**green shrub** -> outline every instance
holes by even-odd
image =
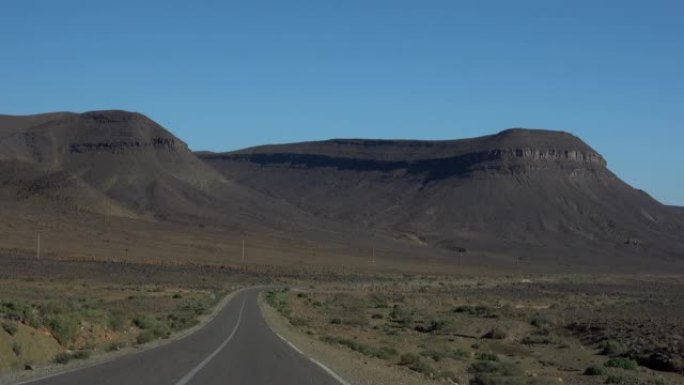
[[[637,369],[638,365],[634,360],[626,358],[619,357],[615,357],[608,360],[605,364],[606,367],[619,368],[626,370],[633,370]]]
[[[40,321],[36,315],[36,310],[32,306],[25,304],[17,302],[9,302],[4,302],[0,303],[0,314],[4,314],[6,319],[11,319],[19,321],[27,324],[35,328],[41,327]]]
[[[610,356],[615,356],[623,354],[625,350],[624,346],[620,343],[616,341],[612,340],[606,340],[600,345],[601,353],[599,354]]]
[[[406,327],[413,323],[413,312],[412,312],[401,306],[395,305],[393,309],[389,315],[391,321],[396,323],[404,327]]]
[[[484,361],[499,361],[499,357],[495,354],[491,353],[480,353],[475,357],[479,360]]]
[[[609,375],[606,379],[605,384],[614,384],[623,385],[627,383],[627,379],[625,377],[618,375]]]
[[[498,328],[494,328],[481,337],[487,339],[502,340],[508,337],[507,332],[502,329]]]
[[[411,353],[401,354],[398,364],[402,366],[406,366],[416,362],[420,361],[420,357],[417,355]]]
[[[176,331],[188,328],[195,325],[199,322],[194,315],[183,311],[179,311],[174,313],[169,314],[166,318],[166,322],[168,326],[171,330]]]
[[[118,351],[125,347],[125,344],[121,342],[114,342],[110,344],[109,345],[105,350],[109,352]]]
[[[466,359],[470,358],[472,354],[469,352],[459,348],[449,352],[449,356],[450,358],[459,360]]]
[[[467,370],[472,373],[486,373],[488,374],[499,373],[499,364],[489,361],[475,361]]]
[[[205,314],[209,310],[209,306],[205,303],[201,301],[197,300],[196,301],[192,301],[185,304],[181,306],[179,310],[192,313],[197,316]]]
[[[450,320],[431,320],[422,325],[419,325],[414,328],[417,331],[421,333],[434,333],[432,334],[449,333],[455,331],[456,327],[455,323]]]
[[[432,368],[423,362],[419,356],[411,353],[401,355],[400,359],[398,363],[400,366],[404,366],[414,371],[425,374],[429,374],[433,372]]]
[[[593,365],[585,369],[584,374],[590,376],[601,376],[607,374],[607,371],[605,367]]]
[[[62,352],[60,353],[59,353],[54,357],[53,362],[57,364],[65,364],[72,360],[72,355],[66,352]]]
[[[449,380],[451,383],[456,382],[458,379],[457,375],[452,371],[450,370],[440,371],[436,376],[436,378],[441,379]]]
[[[470,385],[554,385],[558,383],[555,381],[543,378],[530,378],[519,376],[513,377],[482,374],[476,374],[470,382]]]
[[[72,315],[64,314],[51,314],[45,317],[45,326],[49,329],[52,334],[62,346],[65,346],[72,341],[78,328],[78,322]]]
[[[86,359],[90,357],[90,352],[85,350],[80,350],[82,351],[78,351],[71,353],[67,352],[63,352],[59,353],[54,357],[53,362],[57,364],[65,364],[69,362],[74,359]]]
[[[559,343],[559,339],[555,336],[551,335],[537,334],[533,334],[523,338],[521,341],[522,344],[529,345],[546,345],[555,344]]]
[[[381,347],[374,350],[373,355],[378,358],[387,360],[388,359],[392,357],[397,355],[398,353],[395,348],[387,347]]]
[[[136,341],[137,344],[145,344],[153,341],[156,339],[154,333],[148,330],[144,330],[146,331],[143,331],[137,336]]]
[[[79,350],[81,351],[74,352],[71,356],[75,359],[88,359],[91,355],[90,351],[86,350]]]
[[[307,326],[309,325],[309,321],[305,318],[301,317],[291,317],[293,318],[289,319],[291,325],[296,326]]]
[[[421,356],[429,358],[436,362],[438,362],[442,360],[447,357],[447,352],[430,349],[431,350],[424,350],[420,352]]]
[[[360,343],[354,340],[339,337],[323,336],[319,340],[328,343],[342,345],[352,350],[368,356],[387,360],[397,354],[397,352],[394,348],[388,347],[383,347],[377,348]]]
[[[14,322],[2,322],[2,327],[10,336],[14,336],[18,331],[18,325]]]
[[[148,314],[140,314],[133,319],[133,324],[137,327],[142,330],[145,330],[153,328],[158,322],[152,315]]]
[[[530,320],[530,324],[538,328],[546,328],[550,323],[547,319],[540,316],[536,316]]]
[[[136,341],[139,344],[143,344],[162,338],[167,338],[170,336],[171,332],[167,324],[160,322],[149,316],[145,316],[141,317],[136,317],[133,322],[137,326],[143,331],[137,336]]]
[[[11,347],[14,354],[18,357],[22,355],[22,350],[23,352],[22,346],[16,341],[14,341]]]
[[[521,368],[513,363],[507,362],[481,361],[476,361],[467,369],[471,373],[490,374],[494,374],[502,376],[520,376],[524,374]]]
[[[493,318],[497,318],[497,315],[493,311],[493,310],[488,307],[481,305],[471,306],[473,305],[460,305],[453,310],[454,312],[459,313],[471,315],[480,317]]]
[[[123,310],[117,309],[109,312],[108,317],[108,326],[114,331],[121,331],[125,329],[128,325],[129,320],[127,314]]]

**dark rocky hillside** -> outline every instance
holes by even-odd
[[[196,157],[184,142],[144,115],[123,111],[97,111],[79,114],[71,113],[56,113],[22,117],[14,116],[0,116],[0,193],[5,203],[17,202],[45,206],[49,209],[87,212],[113,216],[167,220],[202,224],[237,225],[244,227],[289,228],[289,220],[306,214],[282,202],[277,202],[257,192],[228,180]]]
[[[515,267],[517,262],[540,269],[664,270],[684,265],[684,215],[681,209],[667,207],[621,181],[609,170],[603,157],[577,137],[562,132],[515,129],[480,138],[449,141],[378,140],[346,139],[258,147],[222,154],[190,151],[184,142],[142,114],[120,111],[96,111],[84,113],[56,113],[27,116],[0,116],[0,219],[7,225],[0,228],[0,248],[19,255],[29,250],[37,228],[52,235],[51,245],[65,253],[83,243],[79,232],[91,233],[87,255],[116,255],[135,247],[142,253],[164,249],[171,256],[179,250],[203,251],[205,258],[224,260],[223,248],[232,250],[245,236],[261,247],[261,261],[271,261],[274,255],[288,253],[287,260],[310,261],[341,266],[369,260],[372,247],[380,257],[413,270],[424,262],[458,264],[463,258],[472,264]],[[156,240],[148,240],[134,229],[156,229]],[[119,239],[114,247],[108,238]]]
[[[580,262],[601,255],[607,259],[641,257],[667,259],[684,257],[684,224],[679,216],[643,192],[633,189],[610,172],[603,157],[577,137],[562,132],[512,129],[488,137],[451,141],[338,140],[266,146],[219,154],[201,153],[200,157],[226,177],[271,196],[283,199],[315,215],[427,245],[460,252],[472,249],[486,249],[502,253],[520,253],[522,258],[533,255],[548,259],[559,258]]]

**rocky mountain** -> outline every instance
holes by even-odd
[[[608,169],[605,159],[579,138],[563,132],[515,129],[480,138],[448,141],[379,140],[346,139],[256,147],[228,153],[194,152],[181,140],[144,115],[123,111],[97,111],[82,113],[55,113],[27,116],[0,116],[0,220],[0,249],[20,255],[30,249],[37,228],[45,232],[56,255],[66,255],[77,246],[83,255],[99,255],[109,258],[124,253],[163,254],[172,259],[181,250],[207,261],[223,261],[226,254],[235,255],[243,238],[260,247],[259,260],[270,263],[276,255],[294,261],[358,265],[368,260],[372,248],[381,257],[412,270],[424,262],[452,264],[464,258],[475,264],[487,259],[501,266],[525,259],[533,266],[582,266],[589,272],[595,266],[669,269],[671,261],[684,265],[684,215],[680,209],[664,206],[644,193],[625,184]],[[85,233],[89,247],[83,249]]]
[[[4,202],[26,202],[34,206],[43,205],[50,209],[75,210],[113,216],[167,220],[194,223],[212,223],[224,225],[287,227],[290,218],[299,218],[303,213],[296,209],[229,180],[197,158],[184,142],[144,115],[123,111],[96,111],[83,113],[55,113],[27,116],[0,116],[0,192]]]
[[[627,185],[610,171],[603,157],[580,139],[568,133],[538,130],[510,129],[495,135],[472,139],[448,141],[372,140],[348,139],[266,146],[219,154],[202,153],[198,156],[227,178],[276,198],[282,199],[314,215],[416,243],[459,252],[472,249],[552,258],[589,259],[596,255],[627,256],[645,256],[668,259],[684,257],[684,222],[669,209],[647,195]]]

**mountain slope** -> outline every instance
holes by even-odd
[[[600,264],[602,269],[670,269],[670,261],[683,261],[684,215],[625,184],[608,169],[602,156],[579,139],[567,133],[516,129],[481,138],[449,141],[373,140],[349,139],[257,147],[228,153],[191,152],[185,143],[144,115],[123,111],[98,111],[83,113],[56,113],[27,116],[0,116],[0,218],[4,224],[0,249],[21,255],[31,249],[36,231],[45,232],[56,255],[67,255],[76,248],[80,255],[97,255],[115,258],[122,253],[162,254],[168,257],[224,261],[226,250],[234,254],[245,237],[260,248],[258,259],[268,263],[278,254],[284,259],[348,266],[369,262],[372,249],[377,257],[413,271],[426,263],[451,264],[464,258],[475,265],[515,266],[515,260],[526,260],[541,271],[554,266],[578,266],[589,272]]]
[[[189,223],[268,228],[288,228],[289,218],[306,217],[306,214],[282,202],[278,202],[250,189],[227,180],[220,174],[200,160],[189,150],[187,145],[158,124],[141,114],[122,111],[96,111],[79,114],[71,113],[57,113],[28,116],[0,116],[0,192],[5,203],[14,201],[48,208],[136,218],[164,219]]]
[[[281,198],[315,215],[440,248],[461,251],[472,248],[545,257],[588,258],[599,253],[614,256],[636,255],[663,258],[683,257],[684,223],[670,210],[645,194],[630,187],[610,172],[603,157],[579,139],[569,134],[551,131],[512,129],[487,137],[453,141],[336,140],[257,147],[223,154],[201,153],[200,157],[226,177],[274,197]]]

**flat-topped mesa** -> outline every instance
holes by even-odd
[[[557,131],[521,129],[509,129],[493,136],[487,141],[497,148],[489,151],[490,156],[495,159],[513,161],[517,160],[544,161],[562,161],[584,163],[605,167],[607,163],[603,157],[580,139],[569,133]]]
[[[118,110],[108,110],[106,111],[93,111],[74,115],[63,124],[71,125],[83,130],[82,135],[75,137],[69,147],[71,154],[77,154],[89,152],[110,152],[114,153],[148,149],[189,152],[188,146],[155,122],[143,115],[138,113]]]
[[[577,137],[564,132],[540,130],[510,129],[498,134],[471,139],[438,141],[398,140],[335,139],[325,141],[263,146],[222,154],[197,154],[202,158],[215,161],[232,160],[250,163],[263,167],[297,167],[310,168],[335,167],[339,169],[367,171],[390,171],[404,169],[413,174],[438,174],[443,177],[481,171],[504,173],[518,173],[536,170],[557,169],[576,174],[586,171],[593,172],[606,169],[606,162],[602,156]]]

